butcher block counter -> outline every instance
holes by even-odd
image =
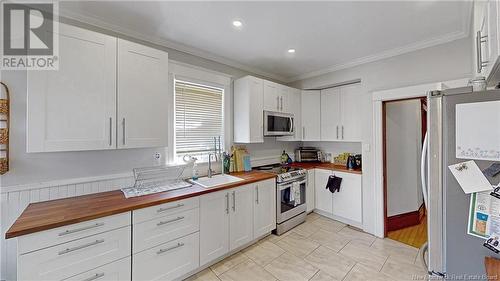
[[[241,181],[210,188],[194,185],[192,187],[164,192],[142,196],[129,198],[127,199],[120,190],[99,193],[62,199],[29,204],[28,206],[5,234],[5,238],[7,239],[77,223],[113,215],[139,209],[206,194],[273,178],[276,175],[260,171],[244,172],[232,173],[231,175],[244,179]]]
[[[335,171],[350,173],[357,174],[362,174],[362,170],[360,169],[349,170],[343,165],[337,165],[332,163],[312,162],[295,162],[290,165],[294,167],[299,167],[305,169],[321,169]]]

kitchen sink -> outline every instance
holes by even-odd
[[[240,181],[243,181],[243,179],[234,176],[223,174],[218,174],[220,175],[215,175],[210,178],[208,177],[204,177],[200,178],[197,180],[189,180],[190,182],[201,186],[206,188],[210,188],[215,187],[221,185],[232,183]]]

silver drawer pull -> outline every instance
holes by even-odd
[[[166,252],[170,251],[174,249],[179,248],[185,245],[183,244],[185,243],[177,243],[177,245],[167,248],[163,249],[159,249],[161,250],[157,251],[157,254],[162,254]]]
[[[58,234],[58,236],[62,236],[78,232],[94,228],[99,227],[104,225],[104,223],[98,223],[88,226],[75,229],[69,230],[67,230],[63,232]]]
[[[78,250],[82,249],[99,244],[104,242],[104,239],[98,239],[100,240],[96,240],[93,242],[79,246],[74,247],[72,248],[68,248],[64,250],[59,252],[58,255],[62,255],[65,254]]]
[[[100,278],[104,277],[105,274],[103,273],[98,273],[90,277],[83,280],[81,281],[91,281],[96,280]]]
[[[181,207],[185,206],[183,205],[185,204],[178,204],[175,206],[165,208],[161,208],[156,211],[159,213],[170,210],[175,209]]]
[[[177,218],[165,221],[160,221],[162,222],[157,223],[157,226],[159,226],[167,224],[174,222],[179,221],[184,219],[184,216],[180,217],[177,217]]]

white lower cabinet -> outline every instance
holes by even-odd
[[[253,185],[248,185],[236,188],[231,191],[232,203],[230,213],[230,222],[229,224],[230,228],[229,232],[230,244],[230,250],[233,250],[246,244],[253,240],[253,202],[254,190],[252,189]]]
[[[254,207],[253,226],[254,238],[257,238],[267,234],[276,228],[276,184],[274,179],[263,181],[255,184],[255,194]]]
[[[307,176],[306,195],[306,199],[307,211],[308,213],[314,210],[315,206],[315,169],[311,169],[307,171]]]
[[[61,280],[92,269],[125,257],[130,256],[131,250],[131,226],[125,227],[69,242],[18,256],[18,280]]]
[[[331,214],[332,212],[332,207],[333,201],[332,194],[326,187],[327,182],[329,177],[332,173],[328,170],[319,169],[315,169],[315,209],[324,212]]]
[[[127,257],[122,259],[91,270],[63,280],[64,281],[98,281],[102,280],[111,281],[131,281],[131,257]]]
[[[194,233],[187,236],[157,246],[134,255],[132,266],[132,280],[172,280],[180,277],[185,274],[198,268],[199,264],[199,233]]]

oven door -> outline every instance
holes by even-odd
[[[281,136],[294,135],[294,116],[293,114],[274,112],[268,111],[264,111],[264,136]]]
[[[306,211],[306,177],[297,181],[286,182],[277,184],[277,222],[281,223],[297,215]],[[294,192],[294,182],[297,182],[298,190],[297,192]]]

